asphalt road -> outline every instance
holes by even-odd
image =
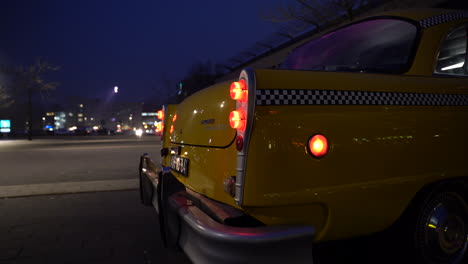
[[[143,153],[150,153],[157,163],[160,143],[157,137],[129,138],[106,137],[100,138],[70,138],[60,139],[38,139],[31,142],[24,140],[0,140],[0,264],[15,263],[184,263],[191,263],[182,253],[165,249],[161,243],[156,214],[153,208],[141,206],[139,198],[137,175],[139,156]]]
[[[164,263],[187,264],[191,262],[181,253],[165,249],[159,236],[158,221],[154,209],[139,205],[139,193],[135,191],[114,191],[61,195],[55,195],[0,199],[0,264],[52,264],[107,263],[111,264],[129,263],[145,264]]]
[[[159,162],[159,153],[160,142],[157,137],[149,137],[137,138],[133,137],[116,139],[111,137],[102,139],[40,139],[31,141],[23,140],[0,140],[0,186],[9,185],[15,185],[69,182],[106,180],[135,179],[140,155],[146,152],[152,156],[155,162]]]

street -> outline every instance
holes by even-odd
[[[137,138],[133,137],[113,139],[104,137],[96,139],[83,139],[72,137],[68,139],[38,139],[30,142],[25,140],[0,140],[0,153],[1,167],[0,186],[9,185],[15,185],[85,181],[108,180],[136,179],[137,167],[140,155],[146,152],[152,156],[155,162],[159,162],[159,137],[149,137]]]
[[[65,139],[40,139],[29,142],[25,140],[0,140],[0,264],[13,263],[191,263],[182,253],[165,250],[160,239],[157,218],[154,210],[141,205],[138,190],[137,171],[140,154],[147,152],[159,163],[159,137],[129,138],[70,138]]]
[[[0,264],[13,263],[17,264],[28,263],[124,263],[190,263],[183,254],[166,250],[163,246],[159,236],[157,217],[153,209],[139,205],[139,193],[135,191],[114,191],[77,194],[40,196],[8,199],[0,199]]]
[[[158,164],[160,143],[157,137],[131,138],[104,138],[91,138],[41,139],[30,142],[24,140],[0,140],[0,264],[15,263],[169,263],[191,263],[184,254],[164,248],[159,235],[158,222],[154,209],[141,205],[138,190],[137,171],[139,156],[143,153],[149,153],[153,160]],[[338,242],[319,246],[314,248],[315,263],[323,264],[352,262],[369,263],[390,263],[391,243],[380,244],[371,239],[365,238]]]

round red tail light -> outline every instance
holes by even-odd
[[[238,81],[232,83],[230,87],[230,95],[232,99],[241,101],[242,102],[246,101],[247,97],[247,89],[246,85],[245,80],[242,79]]]
[[[326,137],[320,134],[316,134],[309,139],[307,147],[308,153],[317,158],[320,158],[324,156],[328,153],[329,146],[328,141]]]
[[[244,130],[245,128],[246,122],[245,113],[242,109],[238,109],[231,112],[229,118],[230,126],[235,129]]]
[[[163,110],[159,110],[157,113],[157,115],[158,119],[163,120],[164,116],[164,114]]]

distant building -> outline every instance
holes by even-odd
[[[60,106],[56,106],[45,112],[42,118],[42,129],[45,131],[61,131],[81,129],[96,130],[103,129],[112,132],[122,132],[134,130],[134,128],[141,126],[141,120],[142,104],[137,102],[122,102],[104,101],[96,98],[92,99],[77,96],[73,96],[65,99]]]

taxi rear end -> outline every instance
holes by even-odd
[[[237,180],[243,171],[239,151],[246,141],[242,139],[246,126],[241,130],[232,128],[234,118],[228,118],[238,107],[239,102],[231,98],[230,89],[231,81],[211,86],[191,96],[178,105],[170,105],[164,109],[164,125],[160,169],[153,163],[148,155],[143,156],[141,162],[142,181],[149,180],[143,184],[142,190],[153,189],[142,193],[143,200],[151,202],[158,212],[162,237],[168,246],[180,246],[194,263],[258,263],[262,262],[279,263],[289,262],[298,263],[311,263],[314,228],[309,225],[281,226],[268,226],[245,212],[240,205],[242,186]],[[247,99],[241,103],[247,105]]]
[[[439,17],[453,19],[442,10],[427,13],[411,11],[406,14],[409,18],[401,18],[391,15],[359,23],[340,33],[331,33],[312,43],[312,47],[321,41],[327,47],[333,47],[328,41],[345,33],[355,38],[368,32],[383,32],[386,37],[374,42],[368,40],[360,42],[384,48],[361,53],[358,63],[349,66],[338,62],[347,56],[334,56],[334,64],[281,70],[243,70],[238,80],[214,85],[191,96],[178,105],[166,108],[160,169],[146,155],[142,159],[140,171],[152,186],[142,196],[156,207],[160,217],[161,234],[168,245],[179,245],[195,263],[312,263],[312,243],[366,235],[381,231],[391,226],[418,197],[437,200],[441,194],[448,194],[457,205],[440,206],[420,217],[417,234],[429,243],[419,243],[430,264],[440,243],[450,244],[441,255],[442,263],[460,263],[449,258],[463,256],[466,249],[466,204],[460,196],[466,196],[468,144],[463,139],[467,132],[468,105],[467,76],[432,76],[439,47],[449,32],[467,23],[466,19],[459,22],[445,23]],[[462,48],[456,43],[456,51],[439,70],[458,72],[458,59],[466,55],[466,29],[462,28]],[[445,238],[442,226],[448,215],[455,218],[444,230],[449,231]],[[427,226],[424,217],[441,221]],[[371,63],[384,63],[378,67],[364,68]],[[430,215],[438,210],[450,213],[444,215]],[[299,58],[308,57],[299,50],[288,57],[299,53]],[[298,66],[300,59],[289,63]]]

